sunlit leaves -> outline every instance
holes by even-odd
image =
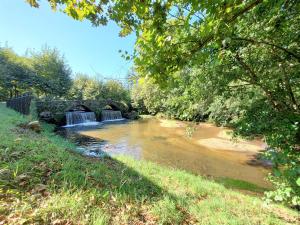
[[[68,95],[68,99],[87,100],[96,100],[100,101],[104,99],[110,99],[121,102],[119,101],[129,102],[129,91],[125,88],[123,84],[118,81],[112,80],[105,82],[98,79],[89,77],[88,75],[82,74],[77,74],[69,91]]]
[[[115,21],[121,28],[120,36],[125,36],[134,31],[137,36],[134,55],[135,68],[140,77],[145,77],[144,83],[136,88],[142,95],[135,94],[137,102],[145,105],[150,113],[164,110],[171,115],[181,119],[195,119],[201,105],[203,109],[209,98],[209,107],[202,111],[209,113],[214,120],[222,124],[228,124],[235,125],[239,133],[244,135],[263,134],[268,144],[272,148],[268,157],[272,159],[277,168],[278,175],[272,181],[276,184],[277,190],[269,195],[277,200],[285,201],[291,204],[298,204],[299,200],[295,196],[299,195],[299,187],[296,183],[300,173],[295,165],[299,164],[299,124],[295,125],[299,121],[300,105],[300,52],[299,41],[300,19],[300,3],[296,0],[287,1],[281,0],[264,1],[260,0],[247,0],[243,1],[235,0],[218,1],[194,0],[170,0],[162,1],[138,0],[126,1],[116,0],[95,2],[90,0],[51,0],[52,6],[59,6],[65,13],[78,20],[87,19],[96,25],[105,24],[108,19]],[[30,4],[37,7],[37,1],[29,0]],[[197,71],[197,76],[193,77],[192,71]],[[160,100],[167,98],[167,102]],[[129,60],[128,55],[123,56]]]
[[[32,52],[29,57],[18,56],[12,49],[4,48],[0,48],[0,89],[4,95],[2,99],[6,99],[10,97],[30,91],[41,96],[62,96],[66,94],[71,84],[71,77],[70,79],[71,71],[64,59],[56,49],[51,49],[46,47],[40,52]]]

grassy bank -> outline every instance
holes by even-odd
[[[38,134],[16,126],[28,119],[0,105],[0,221],[5,224],[146,224],[297,224],[297,213],[286,208],[276,205],[265,205],[260,199],[235,192],[221,185],[197,176],[178,170],[169,169],[149,162],[132,160],[128,158],[106,159],[97,160],[85,158],[74,153],[72,144],[53,133],[51,126],[44,124],[42,133]]]

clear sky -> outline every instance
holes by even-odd
[[[15,50],[19,54],[24,54],[27,49],[34,49],[39,50],[42,46],[46,44],[50,47],[56,47],[65,57],[68,63],[72,69],[73,73],[79,72],[86,73],[93,76],[98,73],[105,77],[110,77],[115,78],[124,77],[132,64],[121,57],[118,49],[125,50],[132,53],[135,39],[134,35],[123,38],[118,36],[119,28],[111,21],[108,26],[94,27],[87,21],[76,21],[61,12],[53,12],[45,0],[41,1],[40,9],[32,8],[23,0],[0,0],[0,46],[7,45]]]

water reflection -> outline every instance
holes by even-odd
[[[149,160],[164,165],[177,168],[184,169],[197,174],[218,177],[227,177],[247,181],[265,187],[269,187],[269,183],[264,178],[268,171],[265,167],[249,165],[248,162],[255,159],[256,154],[263,148],[263,143],[259,141],[241,141],[233,142],[228,135],[226,129],[217,127],[210,124],[204,123],[195,126],[193,135],[190,137],[186,135],[186,128],[190,124],[176,121],[165,121],[154,119],[144,119],[144,120],[128,122],[122,122],[111,124],[105,124],[96,128],[88,129],[65,129],[64,132],[66,137],[74,141],[78,146],[78,150],[85,155],[97,157],[107,155],[114,156],[122,154],[129,155],[138,160],[141,159]]]

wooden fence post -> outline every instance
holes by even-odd
[[[30,107],[32,98],[32,94],[30,93],[25,93],[24,95],[18,96],[14,98],[7,100],[6,105],[9,108],[11,108],[18,112],[22,114],[27,115],[30,113]]]

